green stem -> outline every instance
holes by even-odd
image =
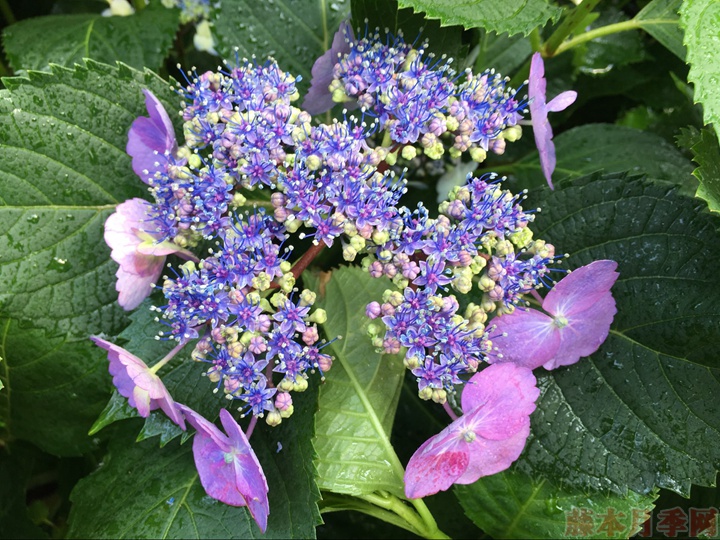
[[[542,51],[543,57],[551,57],[555,55],[557,50],[569,35],[573,33],[592,11],[601,0],[584,0],[581,4],[572,10],[548,39]]]
[[[594,39],[612,34],[642,28],[635,20],[629,20],[596,28],[584,33],[580,34],[569,40],[564,42],[556,49],[555,54],[560,54],[576,46]]]
[[[154,374],[162,367],[166,364],[187,344],[187,340],[181,340],[165,357],[152,367],[149,371]]]
[[[418,510],[416,513],[401,500],[392,494],[386,493],[382,495],[374,493],[373,494],[365,495],[358,497],[379,507],[394,513],[402,518],[413,529],[411,532],[428,539],[446,539],[450,538],[439,530],[433,517],[421,499],[413,500],[408,501]]]
[[[533,51],[537,52],[541,50],[542,46],[542,37],[540,33],[540,28],[536,28],[531,31],[529,38],[531,45]]]
[[[0,0],[0,11],[8,24],[9,25],[13,24],[17,21],[10,6],[6,0]]]

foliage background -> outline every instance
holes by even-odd
[[[533,50],[545,52],[549,95],[576,88],[579,102],[554,118],[558,162],[553,193],[545,185],[530,133],[476,170],[503,173],[511,190],[530,189],[526,207],[541,206],[534,232],[570,254],[570,268],[604,257],[618,261],[621,276],[613,291],[619,308],[608,340],[594,356],[559,372],[538,374],[542,390],[526,451],[511,470],[426,500],[442,531],[453,537],[556,538],[566,534],[572,507],[594,512],[593,537],[630,536],[632,512],[655,509],[653,527],[661,523],[663,509],[719,506],[716,477],[720,462],[720,414],[718,242],[720,92],[720,4],[711,0],[586,0],[579,6],[563,0],[476,0],[463,5],[447,0],[277,0],[223,0],[211,13],[218,53],[225,58],[273,55],[284,69],[303,76],[302,91],[308,87],[313,60],[326,50],[339,23],[351,13],[355,27],[386,27],[411,39],[421,31],[435,53],[453,55],[457,67],[496,68],[518,86],[526,79]],[[118,202],[145,194],[123,149],[132,119],[145,113],[141,88],[151,88],[171,112],[179,102],[167,79],[184,80],[175,66],[216,69],[218,58],[192,48],[192,24],[181,25],[178,10],[164,8],[155,0],[131,17],[101,17],[104,2],[89,0],[2,1],[3,88],[0,92],[0,402],[0,537],[249,537],[259,535],[244,509],[224,507],[205,497],[192,467],[188,444],[158,415],[140,421],[112,394],[105,356],[86,339],[90,333],[105,333],[151,363],[166,349],[151,338],[156,331],[146,306],[129,316],[115,304],[114,265],[102,240],[102,224]],[[340,254],[330,251],[304,276],[305,285],[318,291],[329,318],[325,334],[347,336],[332,346],[338,359],[325,384],[305,393],[292,420],[274,431],[259,429],[252,440],[270,482],[271,519],[267,537],[409,537],[408,522],[384,507],[386,493],[402,496],[402,467],[415,449],[447,422],[439,411],[419,402],[399,363],[375,353],[362,331],[364,304],[385,289],[357,269],[338,269]],[[179,357],[165,380],[176,399],[207,413],[218,409],[197,365]],[[450,164],[443,176],[431,172],[413,179],[406,203],[424,200],[429,207],[468,164]],[[609,507],[624,515],[621,531],[601,528]]]

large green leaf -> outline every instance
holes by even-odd
[[[4,449],[0,449],[0,488],[0,538],[47,538],[46,533],[33,522],[29,513],[26,501],[26,489],[30,473],[28,460],[24,459],[23,451],[27,449],[19,447],[13,448],[21,454],[10,454]]]
[[[571,129],[557,136],[555,140],[557,163],[553,178],[556,184],[560,181],[579,177],[593,172],[602,170],[606,172],[641,171],[655,178],[679,182],[689,177],[692,172],[692,164],[672,145],[659,136],[634,129],[610,124],[590,124]],[[518,181],[522,186],[539,186],[545,183],[540,166],[537,150],[533,151],[510,166],[493,168],[499,172],[510,172],[513,179]],[[528,131],[525,136],[532,136]]]
[[[55,15],[26,19],[5,29],[3,33],[3,43],[11,66],[16,70],[48,70],[51,63],[70,67],[86,58],[111,64],[119,60],[138,69],[145,67],[152,69],[160,68],[171,46],[179,24],[179,11],[164,8],[159,2],[153,2],[148,7],[133,15],[125,17],[104,17],[97,14]]]
[[[318,277],[306,274],[304,278],[308,288],[318,292],[317,306],[327,311],[328,319],[323,328],[329,338],[342,337],[328,347],[336,359],[320,392],[319,409],[316,418],[314,443],[317,453],[318,483],[321,489],[343,494],[360,495],[384,490],[403,497],[403,468],[390,442],[389,437],[402,385],[404,368],[400,355],[382,355],[375,350],[366,332],[371,321],[365,317],[365,305],[371,301],[381,299],[383,291],[392,286],[387,279],[372,279],[368,273],[356,267],[346,267]]]
[[[544,0],[471,0],[460,3],[454,0],[399,0],[400,7],[410,7],[417,11],[425,12],[428,18],[435,19],[440,19],[442,25],[461,25],[468,29],[480,27],[499,33],[507,33],[511,35],[519,33],[527,35],[535,28],[544,26],[550,19],[556,19],[563,11]]]
[[[713,123],[716,133],[720,137],[720,94],[717,90],[720,79],[720,25],[720,3],[714,0],[684,0],[680,12],[681,23],[685,29],[684,43],[687,48],[687,60],[690,65],[690,71],[687,79],[695,85],[695,101],[703,105],[705,123]]]
[[[0,419],[9,438],[23,439],[31,442],[47,452],[57,455],[78,455],[97,447],[97,442],[88,437],[87,432],[105,403],[109,394],[109,379],[106,364],[97,361],[95,348],[89,340],[74,341],[66,336],[49,338],[42,330],[25,329],[12,320],[0,318],[0,356],[5,359],[0,365],[0,378],[6,387],[0,395]]]
[[[657,494],[641,495],[630,491],[625,497],[610,493],[590,492],[576,488],[563,489],[555,486],[545,479],[538,480],[515,470],[508,470],[491,476],[485,477],[470,485],[455,485],[454,490],[469,517],[482,529],[494,538],[515,539],[552,539],[572,537],[593,538],[628,538],[637,533],[652,510]]]
[[[718,146],[718,140],[714,132],[708,128],[705,128],[691,136],[692,140],[690,144],[690,148],[693,153],[693,158],[698,166],[692,174],[701,182],[696,192],[696,196],[706,200],[711,210],[720,212],[720,149]]]
[[[79,483],[72,494],[69,538],[315,538],[315,525],[321,523],[317,505],[320,495],[314,480],[313,453],[311,441],[317,397],[315,390],[294,398],[295,414],[276,429],[258,424],[250,440],[268,480],[270,512],[267,533],[262,535],[246,509],[228,506],[207,496],[199,481],[192,454],[190,441],[180,446],[178,438],[159,449],[154,439],[132,444],[133,439],[141,425],[138,420],[128,421],[114,437],[100,469]]]
[[[300,88],[307,88],[311,79],[311,69],[316,59],[330,47],[334,34],[340,23],[349,13],[349,0],[279,0],[259,2],[252,0],[224,0],[216,11],[214,18],[214,32],[218,38],[217,51],[225,58],[232,61],[238,54],[239,58],[257,56],[259,62],[264,62],[266,56],[273,56],[283,70],[295,75],[301,75],[304,81]]]
[[[633,19],[638,25],[661,43],[680,59],[684,61],[686,52],[683,42],[683,33],[679,26],[679,19],[678,10],[683,0],[653,0],[645,6]]]
[[[614,33],[604,36],[600,36],[573,49],[574,57],[573,63],[581,71],[592,74],[601,73],[629,64],[642,61],[646,55],[642,40],[641,33],[636,31]],[[627,16],[618,9],[609,6],[587,27],[588,30],[628,21]]]
[[[399,9],[397,0],[351,0],[353,27],[360,37],[364,36],[366,28],[371,31],[378,27],[382,31],[386,29],[393,34],[402,33],[406,41],[413,42],[417,39],[428,41],[428,51],[438,56],[444,54],[458,61],[468,48],[462,45],[463,28],[459,26],[448,26],[442,27],[439,21],[426,19],[421,13],[414,13],[412,9]],[[460,69],[462,64],[454,64],[455,69]]]
[[[570,254],[569,267],[577,267],[598,259],[616,259],[620,276],[612,291],[618,308],[608,339],[595,354],[573,366],[539,376],[542,393],[531,421],[532,433],[520,462],[521,469],[577,487],[648,493],[657,485],[687,495],[692,484],[711,485],[720,464],[720,416],[716,399],[720,388],[720,364],[717,353],[720,343],[720,291],[716,272],[720,259],[717,249],[719,219],[708,211],[704,201],[681,195],[669,183],[616,176],[586,178],[560,184],[554,192],[543,190],[530,200],[544,208],[534,226],[535,233]]]
[[[59,334],[76,333],[118,332],[127,319],[116,302],[117,294],[114,289],[116,265],[111,259],[103,240],[103,224],[116,204],[134,196],[146,195],[146,188],[131,170],[130,158],[125,152],[128,130],[134,118],[146,114],[141,88],[149,88],[166,103],[174,104],[177,98],[170,86],[150,72],[138,72],[124,66],[115,67],[89,62],[86,66],[73,69],[54,67],[52,73],[31,72],[28,78],[4,79],[7,89],[0,94],[0,313]]]

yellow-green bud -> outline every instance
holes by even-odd
[[[294,406],[290,404],[285,410],[279,411],[281,417],[284,418],[288,418],[293,414],[294,410]]]
[[[366,244],[366,239],[361,236],[357,235],[350,237],[350,245],[358,252],[359,252],[365,248]]]
[[[342,255],[344,260],[350,262],[354,261],[357,255],[357,250],[351,245],[347,244],[343,246]]]
[[[227,349],[230,356],[234,358],[238,358],[245,352],[245,348],[242,342],[237,341],[227,344]]]
[[[281,292],[278,292],[271,297],[270,300],[271,305],[275,307],[276,308],[284,304],[287,300],[287,296]]]
[[[405,289],[409,284],[409,280],[402,275],[401,273],[397,273],[392,279],[393,284],[395,284],[398,288],[403,289]]]
[[[432,400],[437,403],[442,404],[446,403],[447,399],[447,392],[443,389],[433,389],[432,394]]]
[[[421,364],[420,360],[417,356],[413,355],[414,356],[406,357],[403,361],[405,367],[411,370],[418,368]]]
[[[308,382],[304,377],[300,376],[298,376],[293,385],[293,386],[292,390],[295,391],[300,392],[304,392],[308,387]]]
[[[319,308],[314,311],[308,318],[309,321],[319,324],[324,324],[327,320],[327,314],[325,310]]]
[[[479,147],[472,147],[469,152],[472,160],[479,163],[485,161],[487,154],[483,148]]]
[[[308,289],[304,289],[300,295],[300,299],[299,306],[307,306],[312,305],[316,302],[317,297],[316,293]]]
[[[377,230],[373,232],[372,237],[373,242],[378,245],[382,245],[386,243],[389,239],[389,232],[385,230],[386,231],[377,231]]]
[[[237,192],[233,194],[233,198],[231,202],[231,205],[233,208],[237,208],[245,205],[247,201],[246,197],[244,197],[241,193]]]
[[[256,290],[261,291],[267,290],[270,286],[272,280],[271,279],[270,275],[265,272],[261,272],[256,276],[252,279],[252,285]]]
[[[486,266],[486,261],[484,257],[477,256],[473,260],[473,262],[470,267],[471,272],[476,275],[480,273]]]
[[[315,155],[311,155],[306,158],[306,165],[309,170],[312,171],[318,170],[322,165],[322,160],[319,156]]]
[[[495,248],[495,255],[500,257],[504,257],[509,254],[514,252],[513,244],[507,240],[500,240],[497,244]]]
[[[451,158],[455,159],[459,158],[462,154],[461,150],[453,146],[449,149],[449,153],[451,157]]]
[[[390,166],[392,166],[396,164],[397,160],[397,151],[388,154],[385,159],[386,163]]]
[[[472,280],[466,277],[467,276],[459,275],[452,283],[453,288],[462,294],[468,294],[472,289]]]
[[[492,290],[496,285],[495,281],[486,275],[480,277],[478,284],[478,288],[484,292],[488,292]]]
[[[188,165],[193,168],[198,169],[202,166],[202,161],[199,155],[194,153],[192,154],[191,154],[188,160]]]
[[[514,125],[516,126],[511,126],[507,128],[503,131],[503,135],[504,139],[510,142],[514,142],[520,139],[522,135],[522,128],[518,125]]]
[[[269,412],[266,417],[266,422],[269,426],[274,427],[280,424],[282,421],[281,413],[276,409]]]
[[[429,387],[426,387],[421,390],[419,390],[418,395],[421,399],[426,400],[428,400],[432,398],[433,393],[433,389]]]
[[[403,147],[401,154],[403,158],[409,161],[415,158],[417,154],[417,150],[414,146],[408,145],[407,145]]]
[[[444,153],[444,147],[442,143],[438,141],[434,144],[428,147],[424,148],[424,152],[429,158],[433,160],[437,160],[441,159]]]
[[[292,273],[286,273],[277,281],[280,286],[281,290],[287,293],[291,292],[296,282],[295,278]]]
[[[446,119],[446,124],[447,130],[452,132],[457,130],[459,126],[459,122],[458,121],[454,116],[447,116]]]

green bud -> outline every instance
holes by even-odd
[[[324,324],[327,320],[327,312],[323,309],[316,309],[308,318],[309,321],[319,324]]]
[[[418,392],[420,399],[427,400],[431,399],[433,394],[433,389],[429,387],[424,388]]]
[[[270,286],[272,280],[270,276],[266,272],[262,272],[253,278],[252,282],[252,286],[258,291],[262,291],[267,290]]]
[[[300,295],[300,299],[299,306],[309,306],[314,304],[317,298],[316,293],[308,289],[304,289]]]
[[[292,267],[292,264],[288,261],[285,260],[280,263],[279,267],[282,273],[286,273],[291,271]]]
[[[472,284],[473,286],[472,280],[466,277],[461,275],[456,278],[452,283],[453,288],[462,294],[468,294],[472,289]]]
[[[287,296],[281,292],[279,292],[275,294],[270,298],[270,304],[271,302],[272,306],[276,308],[283,304],[287,301]]]
[[[447,399],[447,392],[443,389],[433,389],[432,392],[432,400],[438,404],[442,404],[446,403]]]
[[[409,280],[402,275],[401,273],[397,273],[392,279],[393,284],[397,286],[399,288],[404,290],[409,284]]]
[[[293,414],[294,410],[294,406],[290,404],[290,406],[285,409],[286,410],[279,411],[279,413],[282,418],[288,418]]]
[[[233,208],[237,208],[245,205],[247,201],[246,197],[244,197],[241,193],[237,192],[233,195],[233,198],[231,202],[231,205]]]
[[[191,154],[188,160],[188,165],[193,168],[198,169],[202,167],[202,161],[199,155],[194,153],[192,154]]]
[[[390,166],[392,166],[396,164],[397,160],[397,151],[388,154],[385,159],[385,162]]]
[[[298,392],[304,392],[308,387],[308,380],[301,376],[298,376],[294,383],[292,390]]]
[[[441,159],[445,151],[443,143],[439,141],[434,144],[428,147],[424,148],[424,152],[429,158],[433,160],[437,160]]]
[[[478,288],[484,292],[488,292],[492,290],[496,285],[495,281],[486,275],[480,277],[478,284]]]
[[[414,146],[408,145],[407,145],[403,147],[401,154],[403,158],[409,161],[415,158],[417,154],[417,150]]]
[[[519,248],[527,247],[531,242],[533,237],[533,231],[528,227],[524,227],[513,233],[509,238],[512,243]]]
[[[457,148],[453,146],[449,149],[449,153],[451,157],[451,158],[455,159],[459,158],[462,154],[462,151]]]
[[[472,147],[469,152],[472,160],[476,162],[481,163],[486,159],[487,155],[486,151],[480,147]]]
[[[318,170],[322,165],[322,160],[319,156],[315,155],[311,155],[306,158],[306,165],[309,170],[312,171]]]
[[[357,250],[348,244],[343,246],[342,254],[344,260],[350,262],[354,261],[357,255]]]
[[[417,368],[420,367],[421,363],[420,359],[417,356],[413,355],[414,356],[406,357],[403,361],[403,362],[406,368],[412,370]]]
[[[504,139],[510,142],[514,142],[520,139],[522,135],[522,129],[520,125],[517,125],[506,128],[503,132]]]
[[[280,382],[277,386],[278,391],[283,392],[291,392],[294,386],[294,382],[291,379],[286,376]]]
[[[292,273],[286,273],[278,280],[278,284],[279,284],[282,291],[289,293],[292,291],[296,281]]]
[[[356,235],[350,238],[350,245],[358,252],[362,251],[366,245],[366,240],[362,236]]]
[[[381,231],[373,231],[372,238],[373,242],[378,245],[382,245],[386,243],[389,239],[389,233],[387,230]]]
[[[280,412],[276,410],[272,410],[267,414],[266,418],[266,422],[269,426],[274,427],[278,425],[282,422],[282,417]]]
[[[457,119],[453,116],[448,115],[446,119],[446,124],[447,130],[452,132],[457,130],[459,126],[459,123]]]

